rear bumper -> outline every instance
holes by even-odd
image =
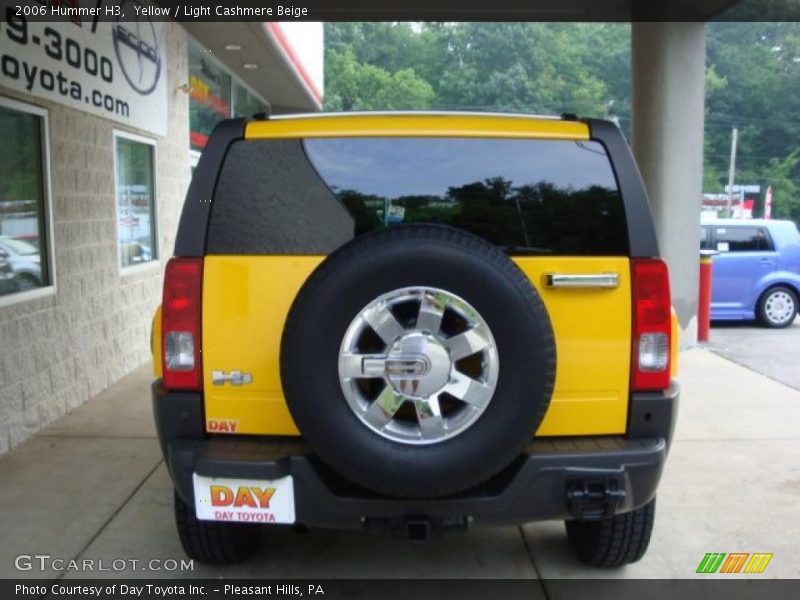
[[[294,483],[296,521],[305,525],[343,529],[408,527],[408,523],[423,523],[433,531],[462,528],[468,524],[511,525],[534,521],[577,518],[592,519],[627,512],[648,503],[655,495],[673,432],[679,395],[677,384],[667,392],[636,395],[632,400],[627,437],[535,439],[516,461],[486,483],[453,496],[424,500],[392,498],[376,494],[350,483],[331,471],[296,438],[275,438],[208,436],[204,433],[202,395],[167,392],[157,381],[153,386],[153,405],[159,439],[176,491],[189,505],[193,503],[193,473],[214,477],[270,480],[291,475]]]

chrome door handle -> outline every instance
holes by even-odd
[[[570,274],[548,273],[545,277],[547,287],[554,288],[592,288],[613,289],[619,287],[619,273],[587,274]]]

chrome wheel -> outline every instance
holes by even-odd
[[[792,319],[796,313],[795,299],[789,292],[779,289],[770,293],[766,298],[764,302],[764,314],[769,321],[775,325],[783,325],[787,323]]]
[[[487,324],[471,305],[457,296],[441,289],[422,287],[411,287],[396,290],[378,297],[365,307],[348,327],[340,348],[338,370],[341,387],[350,408],[369,429],[388,439],[408,444],[433,444],[458,435],[473,425],[491,402],[498,379],[499,363],[495,341]]]

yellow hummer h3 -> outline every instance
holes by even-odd
[[[163,301],[155,316],[153,406],[160,442],[175,488],[176,521],[185,552],[202,561],[221,564],[239,561],[251,553],[263,524],[379,530],[419,542],[471,526],[517,524],[539,520],[564,519],[568,538],[580,561],[610,567],[638,560],[647,548],[653,525],[656,491],[674,427],[679,391],[673,380],[677,341],[666,267],[660,256],[645,189],[620,129],[606,121],[512,115],[447,113],[354,113],[222,121],[213,132],[193,176],[178,229],[174,254],[166,268]]]

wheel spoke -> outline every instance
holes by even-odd
[[[471,406],[478,408],[482,408],[486,406],[492,397],[493,390],[490,386],[469,377],[454,369],[451,373],[451,381],[443,387],[442,392],[445,392]]]
[[[416,399],[414,402],[422,439],[439,439],[445,436],[446,432],[443,418],[441,414],[439,402],[437,397],[432,396],[426,399]]]
[[[364,414],[365,419],[376,428],[382,429],[391,422],[393,417],[405,401],[404,397],[397,393],[391,386],[387,384],[379,395],[371,404]]]
[[[443,302],[433,294],[425,292],[422,296],[419,313],[416,324],[416,329],[434,334],[438,333],[444,313],[445,306]]]
[[[395,339],[402,335],[405,331],[403,327],[397,320],[386,305],[382,304],[377,306],[371,307],[363,312],[363,318],[377,334],[381,338],[385,344],[389,345],[393,343]]]
[[[491,346],[492,342],[483,325],[479,325],[460,334],[454,336],[443,341],[445,347],[449,350],[451,358],[454,361],[470,356]]]
[[[385,366],[386,356],[381,354],[367,354],[348,353],[340,355],[339,370],[340,377],[348,379],[359,378],[379,378],[383,376],[385,372]]]

